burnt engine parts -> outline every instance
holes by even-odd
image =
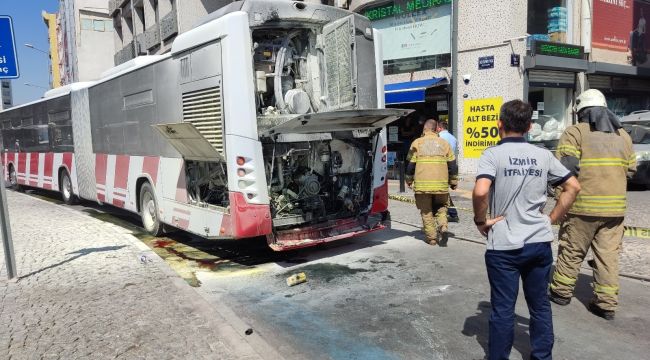
[[[190,161],[186,161],[185,165],[186,173],[186,185],[189,201],[192,205],[205,206],[212,205],[226,207],[229,205],[229,199],[225,164],[220,162]]]
[[[317,34],[312,29],[294,29],[290,30],[276,29],[256,30],[253,34],[253,54],[257,93],[258,111],[260,115],[305,114],[318,111],[321,93],[319,56],[316,47]]]
[[[365,212],[369,206],[371,185],[372,154],[370,141],[366,139],[356,139],[291,143],[265,144],[264,152],[274,226],[279,228],[314,222],[318,222],[346,217],[356,216]]]

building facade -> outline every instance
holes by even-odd
[[[190,29],[204,16],[233,1],[231,0],[109,0],[109,14],[113,21],[115,30],[114,35],[114,50],[113,58],[116,65],[123,63],[137,56],[144,55],[162,54],[170,50],[173,41],[177,35]]]
[[[11,80],[0,80],[0,110],[11,108],[13,105],[13,100],[12,87]]]
[[[108,15],[108,0],[60,0],[58,14],[51,14],[43,13],[43,17],[48,30],[50,45],[50,54],[52,70],[52,86],[55,87],[81,81],[90,81],[98,79],[102,72],[114,66],[113,29],[113,22]]]

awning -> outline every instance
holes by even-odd
[[[390,84],[385,85],[385,104],[389,105],[409,103],[418,103],[425,102],[425,94],[427,89],[442,85],[447,85],[448,83],[446,78],[433,78],[429,79],[409,82]]]

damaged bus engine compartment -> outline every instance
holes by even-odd
[[[264,145],[264,155],[274,227],[280,228],[362,215],[367,211],[370,203],[371,172],[373,159],[372,146],[368,138],[323,140],[287,143],[268,143]]]

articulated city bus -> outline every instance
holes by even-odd
[[[67,204],[81,198],[139,213],[146,231],[160,236],[168,225],[211,239],[266,236],[272,249],[283,250],[303,247],[382,229],[389,224],[385,125],[407,114],[405,110],[383,109],[382,69],[378,37],[365,17],[333,7],[289,1],[247,0],[231,4],[208,16],[200,25],[176,38],[169,54],[139,57],[107,71],[97,82],[75,84],[48,91],[44,98],[0,113],[4,153],[5,177],[13,187],[36,187],[60,192]]]

